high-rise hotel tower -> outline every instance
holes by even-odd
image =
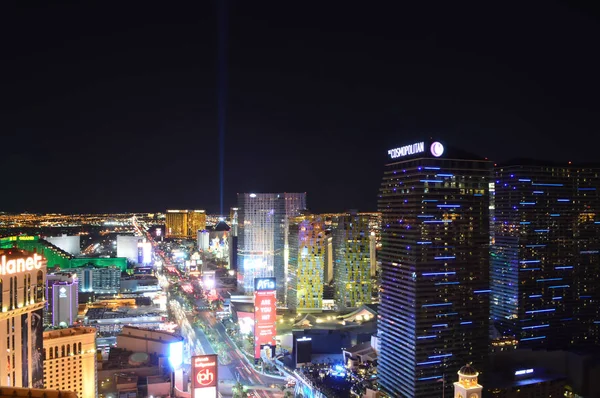
[[[390,150],[377,205],[383,216],[381,257],[382,267],[380,316],[378,326],[381,346],[378,369],[381,389],[393,397],[440,397],[442,387],[452,383],[440,383],[445,375],[453,375],[466,363],[472,362],[479,369],[483,368],[488,348],[489,305],[489,185],[492,169],[491,162],[445,147],[441,142],[424,141]]]
[[[318,216],[306,214],[291,219],[289,239],[289,263],[287,279],[287,307],[298,312],[321,312],[323,307],[323,288],[325,281],[325,271],[328,265],[327,246],[329,241],[323,220]]]
[[[306,193],[245,193],[238,195],[238,217],[239,223],[238,260],[238,274],[239,284],[243,289],[245,293],[250,294],[254,289],[254,279],[260,277],[275,277],[277,285],[277,300],[280,305],[284,304],[286,296],[286,280],[288,265],[288,250],[289,218],[297,216],[306,208]]]
[[[600,272],[600,167],[582,167],[566,164],[560,165],[521,160],[508,165],[496,167],[495,186],[495,217],[491,256],[491,306],[494,329],[501,335],[515,337],[520,347],[541,348],[562,348],[574,345],[598,344],[600,286],[597,279]]]
[[[10,249],[0,249],[0,336],[0,385],[5,386],[39,388],[44,388],[43,355],[43,309],[45,305],[45,298],[46,260],[38,254],[12,248]]]

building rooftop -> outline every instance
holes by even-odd
[[[539,368],[534,368],[532,373],[526,377],[519,377],[515,376],[511,373],[501,372],[494,372],[487,375],[486,388],[500,388],[502,389],[522,387],[534,384],[555,381],[567,380],[565,376],[549,372],[545,369]]]
[[[230,226],[223,221],[220,221],[214,226],[213,231],[217,232],[228,231],[230,230]]]
[[[466,365],[460,368],[459,373],[465,376],[476,376],[479,374],[470,364],[466,364]]]
[[[61,390],[39,389],[10,387],[0,386],[0,398],[25,397],[53,398],[77,398],[77,394],[73,392]]]
[[[372,348],[371,343],[372,342],[365,342],[361,343],[346,349],[344,349],[344,351],[350,353],[354,359],[357,355],[364,356],[374,357],[377,358],[377,352]]]
[[[555,161],[543,160],[524,158],[516,158],[503,162],[499,162],[497,167],[507,167],[530,166],[550,166],[555,167],[576,168],[580,168],[584,167],[589,168],[600,168],[600,163],[596,162],[579,163],[559,162]]]
[[[96,334],[97,330],[92,327],[70,327],[72,328],[61,329],[57,329],[43,332],[43,336],[44,340],[67,337],[86,334]]]
[[[137,338],[143,340],[154,341],[158,341],[164,343],[182,341],[184,340],[182,336],[164,331],[141,328],[130,326],[124,326],[121,331],[120,335],[126,337],[132,337]]]
[[[137,353],[116,347],[110,349],[108,359],[101,362],[102,370],[119,369],[132,369],[142,367],[158,367],[158,357],[153,354],[145,354],[148,356],[143,358],[139,356],[135,356]]]
[[[166,375],[157,375],[153,376],[148,376],[147,379],[147,384],[156,384],[167,383],[171,381],[171,380],[170,376]]]

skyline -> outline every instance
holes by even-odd
[[[225,140],[225,209],[234,206],[236,192],[306,192],[310,211],[375,210],[381,172],[388,149],[431,137],[498,162],[514,158],[539,158],[563,162],[596,161],[599,100],[595,94],[600,87],[597,55],[590,50],[600,30],[596,9],[553,2],[540,7],[526,3],[517,9],[440,5],[435,12],[418,5],[395,5],[374,9],[328,4],[300,9],[229,1],[227,113]],[[90,212],[163,211],[169,208],[202,208],[215,215],[219,207],[219,153],[217,115],[217,7],[212,3],[171,7],[122,5],[117,12],[98,3],[74,5],[11,6],[11,21],[2,27],[11,39],[1,57],[5,80],[1,111],[4,147],[11,149],[0,157],[4,181],[12,193],[0,196],[0,212]]]

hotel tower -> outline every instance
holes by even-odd
[[[5,386],[39,388],[44,388],[43,359],[43,309],[45,305],[45,296],[46,260],[38,254],[13,248],[9,249],[0,249],[0,318],[0,333],[2,337],[0,344],[0,385]]]
[[[440,383],[446,375],[453,375],[466,363],[472,363],[479,369],[483,368],[488,348],[489,310],[489,186],[493,164],[473,155],[449,148],[437,141],[422,141],[390,150],[379,194],[378,206],[383,218],[381,259],[382,267],[380,316],[378,325],[381,348],[378,369],[381,389],[387,394],[397,397],[439,397],[443,386],[451,387],[451,383]]]
[[[520,347],[558,349],[567,347],[598,344],[600,320],[598,305],[600,290],[597,280],[600,270],[600,168],[519,160],[495,169],[495,212],[491,258],[491,306],[494,329],[501,336],[512,336],[518,341]]]

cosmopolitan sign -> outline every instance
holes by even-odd
[[[403,146],[398,148],[390,149],[388,153],[392,159],[403,157],[408,155],[412,155],[421,153],[425,152],[425,142],[420,142],[409,145]]]
[[[40,269],[43,265],[43,257],[37,254],[24,258],[11,259],[7,259],[6,255],[3,255],[0,259],[0,276],[16,274],[27,271],[31,271],[35,269]]]
[[[425,142],[420,142],[400,147],[388,150],[389,156],[393,159],[400,158],[412,155],[421,154],[425,153]],[[443,155],[444,151],[444,147],[441,143],[436,141],[431,144],[429,148],[430,153],[435,157],[439,157]]]

